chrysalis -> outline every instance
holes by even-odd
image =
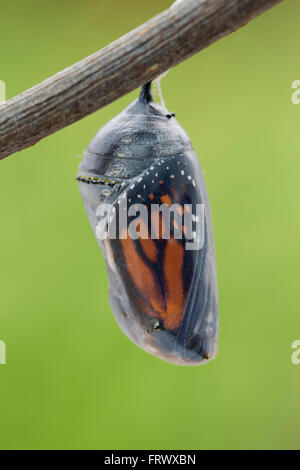
[[[169,111],[153,102],[150,83],[143,86],[140,96],[122,112],[103,127],[96,135],[87,148],[77,178],[88,217],[106,261],[110,288],[110,304],[118,324],[128,337],[140,347],[163,360],[180,365],[196,365],[207,361],[216,355],[218,330],[218,303],[214,243],[208,199],[199,163],[188,136]]]

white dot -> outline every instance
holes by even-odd
[[[132,138],[130,137],[123,137],[122,140],[123,143],[127,144],[132,142]]]
[[[190,180],[193,178],[189,175],[187,178]]]
[[[184,170],[181,170],[181,175],[184,175],[185,171],[184,173]]]
[[[101,191],[102,195],[107,196],[109,196],[111,193],[112,192],[108,189],[104,189]]]
[[[175,177],[173,174],[169,177],[172,179],[176,178]]]

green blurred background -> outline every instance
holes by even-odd
[[[1,162],[0,183],[1,230],[0,235],[1,270],[0,337],[7,344],[7,365],[0,365],[0,448],[6,449],[182,449],[299,448],[300,386],[300,367],[291,363],[291,341],[300,338],[299,292],[300,230],[299,192],[299,133],[300,107],[291,103],[291,82],[300,78],[299,49],[299,25],[300,5],[297,0],[288,0],[272,9],[239,31],[220,41],[173,69],[162,82],[166,104],[189,134],[204,170],[212,208],[217,253],[221,327],[218,358],[205,366],[190,368],[170,365],[140,350],[127,339],[117,326],[110,310],[105,265],[86,216],[74,177],[83,151],[100,126],[119,112],[137,96],[137,91],[32,147]],[[8,99],[106,45],[169,6],[172,1],[66,0],[47,2],[17,0],[1,5],[0,52],[0,79],[6,82]]]

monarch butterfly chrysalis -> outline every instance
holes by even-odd
[[[183,365],[197,365],[213,358],[217,351],[218,321],[218,302],[214,244],[209,205],[201,168],[188,136],[169,111],[153,102],[150,82],[142,87],[139,98],[103,127],[96,135],[87,148],[77,177],[86,212],[106,261],[109,279],[111,308],[120,327],[131,340],[148,352],[168,362]]]

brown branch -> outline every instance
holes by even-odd
[[[186,0],[180,2],[131,32],[97,52],[8,101],[0,106],[0,159],[34,144],[42,139],[92,113],[147,82],[224,36],[234,31],[267,9],[278,3],[281,0]]]

